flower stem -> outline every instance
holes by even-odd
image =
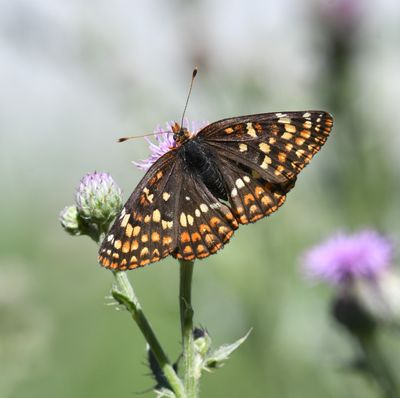
[[[369,370],[374,377],[377,383],[382,388],[383,397],[388,398],[399,398],[400,396],[398,386],[392,370],[388,362],[382,353],[377,341],[376,333],[372,333],[364,336],[357,336]]]
[[[182,382],[176,373],[169,361],[166,354],[160,344],[151,326],[143,312],[140,304],[125,272],[114,272],[116,282],[116,286],[112,290],[112,294],[115,299],[129,311],[133,319],[137,324],[142,333],[154,354],[160,367],[169,383],[177,398],[187,398]]]
[[[180,311],[181,327],[183,350],[184,380],[184,384],[187,395],[188,398],[196,398],[198,393],[198,388],[195,367],[195,352],[193,330],[193,310],[191,302],[191,290],[194,262],[190,261],[180,260],[180,290],[179,295]]]

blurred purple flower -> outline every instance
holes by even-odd
[[[146,141],[149,143],[149,147],[151,152],[150,156],[146,159],[138,162],[133,162],[134,165],[143,170],[148,170],[152,165],[156,161],[163,155],[171,149],[176,147],[176,143],[173,138],[173,134],[172,127],[175,122],[171,121],[166,123],[166,130],[163,130],[159,125],[154,132],[157,143],[154,143],[146,137]],[[196,134],[210,122],[203,121],[193,121],[190,123],[186,118],[183,123],[183,127],[187,128],[190,132]]]
[[[365,6],[364,2],[361,0],[333,0],[335,1],[323,2],[320,6],[320,14],[324,22],[339,33],[345,34],[355,30],[359,25]]]
[[[347,235],[343,233],[339,233],[305,253],[303,260],[305,273],[310,279],[323,280],[334,284],[338,284],[347,280],[360,277],[373,278],[377,276],[391,264],[393,253],[393,247],[390,241],[385,237],[372,230],[364,230],[352,235]]]

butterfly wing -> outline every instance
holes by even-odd
[[[199,132],[196,137],[218,153],[217,164],[224,176],[230,204],[233,212],[238,221],[243,224],[255,221],[277,210],[284,202],[288,191],[293,188],[298,174],[309,162],[325,142],[331,130],[333,123],[333,119],[328,113],[321,111],[305,111],[301,112],[269,113],[225,119],[209,125]]]
[[[218,201],[198,178],[185,170],[183,161],[179,154],[179,148],[169,152],[163,156],[151,167],[130,197],[105,238],[99,250],[99,263],[107,268],[122,270],[137,268],[158,261],[170,254],[179,259],[192,260],[196,258],[204,258],[220,249],[231,237],[238,224],[230,209]]]
[[[166,190],[173,191],[170,187],[174,185],[179,189],[180,185],[177,171],[178,165],[176,155],[176,151],[172,150],[156,161],[148,171],[129,198],[101,245],[99,252],[99,263],[107,268],[123,270],[140,267],[165,257],[174,250],[174,244],[173,228],[175,204],[177,201],[175,192],[166,200]]]

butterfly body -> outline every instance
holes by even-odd
[[[195,135],[175,122],[172,128],[175,145],[171,148],[152,165],[130,197],[101,245],[99,256],[100,264],[108,268],[121,270],[141,267],[170,255],[180,259],[190,260],[205,258],[221,249],[230,239],[239,225],[254,222],[275,212],[285,201],[286,195],[296,182],[297,175],[307,164],[325,142],[333,124],[332,116],[322,111],[305,111],[258,114],[225,119],[210,124]]]

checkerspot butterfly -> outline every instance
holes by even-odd
[[[210,124],[194,135],[176,122],[173,126],[175,145],[152,165],[131,195],[100,247],[99,262],[105,267],[117,270],[135,269],[157,261],[169,255],[179,259],[190,260],[205,258],[218,251],[228,242],[239,225],[254,222],[276,211],[284,203],[287,194],[294,186],[298,174],[308,163],[325,142],[332,128],[333,120],[328,113],[321,111],[266,113],[224,119]]]

